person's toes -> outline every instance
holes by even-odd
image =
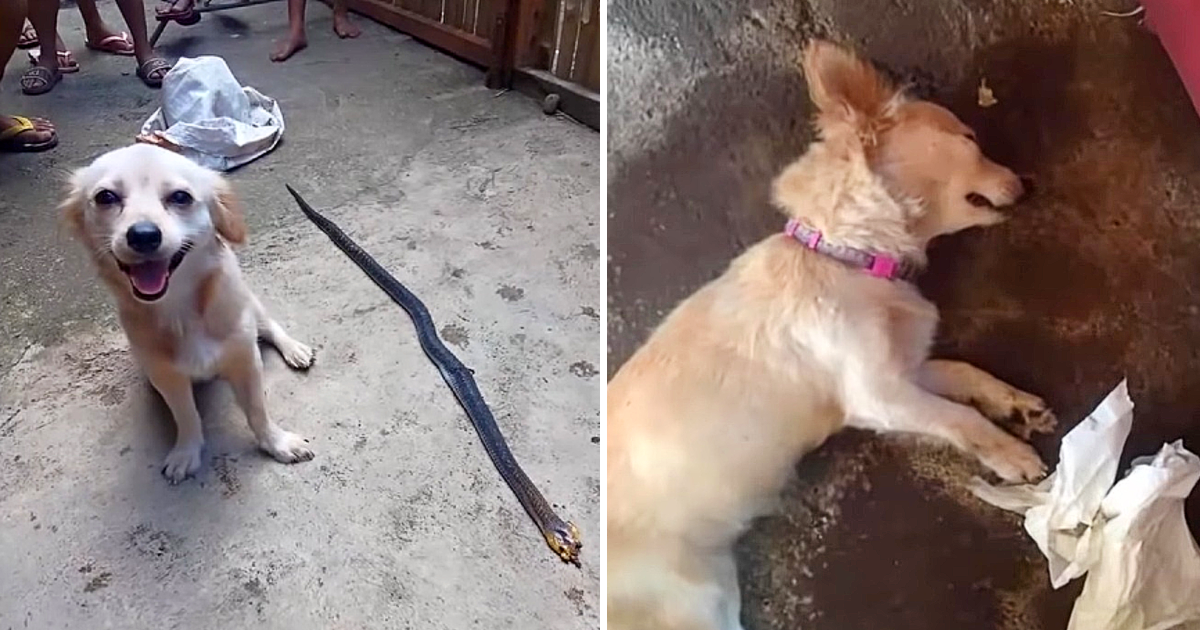
[[[51,140],[56,132],[55,126],[47,120],[43,119],[30,119],[34,126],[34,130],[39,142]]]
[[[276,47],[270,55],[270,60],[281,63],[300,50],[307,46],[305,38],[294,38],[294,37],[277,43]]]
[[[165,0],[159,3],[155,9],[156,15],[160,16],[167,15],[178,15],[190,13],[194,7],[192,0]]]
[[[38,144],[51,141],[55,135],[55,128],[48,120],[37,118],[30,118],[33,129],[23,131],[16,135],[28,144]],[[17,124],[17,121],[9,117],[0,117],[0,131],[6,130]]]
[[[361,33],[361,29],[355,24],[349,20],[348,16],[334,16],[333,29],[340,38],[357,38]]]

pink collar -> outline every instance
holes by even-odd
[[[918,268],[911,263],[888,256],[851,247],[834,244],[824,240],[821,232],[804,226],[794,219],[788,221],[784,233],[811,250],[835,259],[850,266],[864,270],[873,277],[895,280],[911,281],[917,274]]]

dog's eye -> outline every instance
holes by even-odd
[[[964,137],[973,142],[977,142],[977,138],[975,134],[971,132],[968,132],[963,134]]]
[[[966,195],[966,201],[975,207],[988,208],[995,208],[994,204],[986,197],[980,193],[971,192]]]
[[[185,206],[190,205],[193,201],[192,195],[185,191],[181,190],[177,190],[170,194],[167,199],[168,203],[177,206]]]
[[[97,206],[108,206],[120,203],[120,197],[111,190],[103,189],[94,194],[93,200]]]

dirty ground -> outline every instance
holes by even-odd
[[[1131,8],[1093,1],[957,0],[660,1],[613,0],[609,14],[609,375],[676,301],[719,272],[739,250],[783,225],[767,204],[769,181],[808,143],[810,107],[795,57],[806,38],[818,33],[853,42],[924,94],[947,104],[976,129],[990,156],[1034,177],[1037,191],[1000,227],[950,237],[934,246],[922,288],[943,310],[937,354],[971,361],[1022,388],[1044,395],[1063,419],[1056,436],[1035,437],[1035,446],[1053,465],[1059,439],[1127,374],[1137,409],[1125,459],[1155,452],[1164,441],[1182,437],[1193,450],[1200,446],[1200,391],[1194,383],[1200,345],[1200,301],[1195,273],[1200,266],[1200,122],[1157,40],[1131,21],[1100,14]],[[1051,592],[1043,559],[1013,517],[969,497],[961,483],[979,470],[958,454],[906,440],[846,433],[804,460],[775,517],[762,519],[739,548],[747,630],[929,629],[1057,630],[1065,627],[1079,583]],[[976,105],[979,81],[985,78],[999,103],[986,109]],[[1194,533],[1200,525],[1200,497],[1194,493],[1187,506]]]
[[[267,350],[267,404],[281,424],[312,439],[318,457],[309,463],[285,467],[258,453],[224,383],[198,387],[208,444],[207,463],[196,480],[171,488],[158,472],[175,432],[167,411],[133,364],[104,295],[77,246],[57,231],[54,207],[64,174],[108,149],[125,145],[156,106],[157,95],[133,77],[134,61],[87,52],[77,9],[64,6],[61,30],[83,67],[46,96],[23,97],[17,80],[28,62],[20,50],[7,67],[2,111],[48,116],[63,136],[58,149],[37,156],[0,156],[0,559],[0,628],[596,628],[599,581],[599,289],[599,136],[570,120],[543,116],[538,103],[514,93],[497,96],[483,86],[483,72],[365,19],[360,40],[336,40],[327,7],[313,2],[309,10],[309,48],[281,66],[267,60],[273,40],[286,33],[286,8],[280,3],[209,15],[196,27],[169,26],[159,48],[169,55],[222,54],[240,81],[280,100],[288,128],[277,151],[230,175],[247,211],[252,239],[241,255],[248,281],[293,335],[317,347],[317,363],[307,375],[291,372]],[[551,502],[583,530],[583,570],[555,558],[492,467],[465,416],[418,345],[409,318],[303,217],[283,187],[292,184],[428,303],[442,336],[471,368],[517,456]],[[121,24],[114,4],[101,4],[109,24]]]

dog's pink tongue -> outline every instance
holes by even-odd
[[[141,293],[145,295],[155,295],[162,291],[166,284],[168,276],[168,261],[149,261],[130,266],[129,276],[134,287]]]

